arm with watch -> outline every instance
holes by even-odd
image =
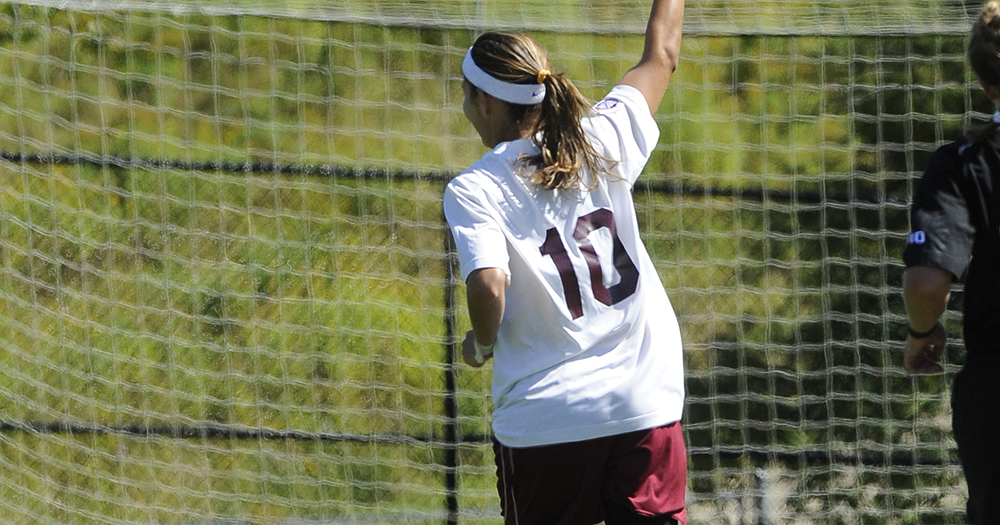
[[[498,268],[483,268],[471,272],[466,281],[468,310],[473,329],[468,332],[462,346],[463,360],[472,367],[481,367],[488,358],[492,356],[505,306],[505,291],[507,284],[506,272]]]
[[[908,323],[908,336],[905,343],[904,360],[905,369],[914,374],[940,373],[944,370],[940,362],[947,339],[946,331],[939,320],[945,311],[950,297],[950,287],[953,280],[952,274],[943,269],[927,266],[915,266],[907,269],[904,275],[903,294]]]

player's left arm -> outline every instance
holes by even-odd
[[[486,359],[492,356],[492,348],[496,341],[505,307],[505,291],[507,284],[507,276],[503,269],[495,268],[482,268],[471,272],[466,281],[468,310],[473,330],[468,332],[462,346],[463,359],[471,366],[482,366]],[[476,343],[482,348],[487,348],[485,355],[477,355]]]
[[[902,256],[907,268],[903,280],[903,296],[909,327],[904,354],[904,368],[914,374],[937,373],[944,370],[940,362],[948,335],[939,320],[946,310],[952,283],[965,273],[971,260],[976,228],[970,210],[964,187],[963,164],[958,143],[939,148],[931,157],[914,195],[910,213],[911,232]]]
[[[904,366],[907,371],[916,374],[935,373],[943,371],[940,361],[946,343],[947,335],[939,320],[945,311],[950,297],[950,288],[953,278],[952,274],[945,270],[929,266],[914,266],[907,269],[904,275],[903,292],[904,302],[910,329],[915,332],[929,334],[923,337],[908,336],[905,343]]]

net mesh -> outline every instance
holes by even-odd
[[[637,61],[647,2],[496,0],[320,2],[118,2],[70,1],[0,4],[0,261],[0,510],[8,523],[499,523],[489,428],[488,372],[453,366],[454,344],[468,327],[439,204],[444,181],[481,155],[483,146],[461,113],[460,59],[484,28],[529,29],[587,97],[598,99]],[[907,229],[907,202],[929,153],[993,111],[964,64],[965,35],[977,6],[962,1],[688,2],[681,63],[657,116],[662,138],[635,192],[644,239],[679,315],[685,341],[688,399],[683,420],[690,454],[689,511],[693,523],[962,523],[965,491],[951,435],[947,391],[964,349],[958,339],[948,348],[946,374],[915,379],[902,372],[901,252]],[[945,315],[950,333],[960,334],[960,314]]]

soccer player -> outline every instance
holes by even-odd
[[[964,336],[967,351],[963,368],[955,378],[952,392],[953,428],[969,492],[967,519],[972,524],[1000,524],[1000,351],[1000,341],[997,337],[1000,326],[1000,134],[1000,109],[989,124],[970,133],[966,139],[939,148],[931,158],[915,193],[911,211],[911,231],[903,256],[906,267],[903,294],[910,330],[905,344],[904,367],[914,374],[942,372],[940,361],[947,335],[938,318],[945,312],[952,281],[965,279]],[[968,58],[987,97],[1000,107],[1000,2],[992,1],[986,4],[974,25],[968,47]]]
[[[676,316],[640,237],[631,189],[655,147],[660,134],[653,117],[678,62],[684,1],[654,0],[641,59],[601,101],[591,107],[568,78],[553,71],[540,44],[521,33],[484,33],[469,50],[463,62],[464,113],[490,151],[447,184],[443,207],[455,240],[472,324],[462,347],[464,361],[476,367],[493,358],[493,428],[501,511],[507,524],[561,525],[685,523],[686,454],[680,424],[684,399],[682,347]]]

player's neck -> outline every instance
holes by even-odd
[[[497,119],[483,136],[483,141],[486,146],[493,148],[500,143],[523,139],[527,139],[533,137],[537,119],[534,119],[529,122],[521,121],[516,121],[509,119]]]

